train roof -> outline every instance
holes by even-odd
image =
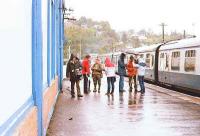
[[[156,50],[158,46],[162,45],[159,50],[167,50],[178,49],[185,48],[200,47],[200,38],[192,38],[188,39],[185,39],[174,41],[169,42],[164,44],[162,43],[154,44],[149,46],[145,46],[141,47],[128,50],[126,53],[135,54],[146,52],[151,52]]]
[[[191,38],[189,39],[178,40],[176,41],[170,42],[160,47],[160,51],[165,50],[180,49],[185,48],[200,47],[200,38]]]
[[[98,55],[100,57],[105,57],[113,55],[116,56],[114,55],[119,55],[123,52],[112,52],[114,53],[109,53]]]
[[[145,46],[137,48],[132,49],[128,51],[127,52],[127,53],[136,54],[146,52],[151,52],[156,50],[158,46],[159,46],[163,43],[158,43],[160,44],[154,44],[149,46]]]

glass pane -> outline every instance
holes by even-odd
[[[166,54],[166,64],[165,69],[168,70],[169,65],[169,61],[168,58],[169,60],[168,55],[166,52],[165,56]]]
[[[150,59],[146,59],[146,64],[147,68],[150,68]]]
[[[185,71],[187,72],[191,72],[195,71],[195,58],[187,57],[189,58],[185,58]]]
[[[154,55],[152,55],[152,68],[154,65]]]
[[[161,53],[160,56],[160,58],[164,58],[164,53]]]
[[[180,58],[172,58],[171,65],[171,70],[179,71],[180,69]]]

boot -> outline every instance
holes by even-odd
[[[93,92],[97,92],[96,88],[94,88]]]
[[[110,94],[113,95],[114,91],[112,90]]]
[[[75,98],[75,95],[71,95],[71,98]]]
[[[94,89],[93,92],[97,92],[96,87],[96,85],[94,85]]]
[[[75,94],[73,89],[71,92],[71,98],[75,98]]]
[[[100,93],[100,86],[98,89],[98,93]]]
[[[79,93],[77,97],[82,97],[84,96],[80,94]]]
[[[98,93],[100,93],[101,84],[98,84]]]
[[[106,91],[108,92],[104,95],[109,95],[110,93],[110,91]]]
[[[135,85],[134,87],[135,89],[136,94],[138,92],[137,87],[137,85]]]
[[[136,88],[134,93],[137,93],[138,91]]]
[[[129,90],[129,92],[132,92],[132,87],[130,87]]]

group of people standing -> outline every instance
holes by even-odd
[[[145,93],[144,79],[145,71],[145,66],[146,66],[145,62],[143,58],[135,58],[131,55],[127,64],[125,64],[125,58],[126,56],[123,52],[120,56],[120,59],[118,61],[118,73],[120,77],[119,82],[119,92],[124,92],[124,78],[126,75],[129,79],[129,92],[132,92],[133,87],[132,86],[133,80],[134,82],[134,90],[136,94],[138,92],[137,85],[137,78],[138,78],[140,86],[140,91],[142,94]]]
[[[128,76],[129,80],[129,92],[132,92],[133,86],[132,88],[132,83],[134,79],[134,85],[135,93],[137,93],[138,92],[137,87],[137,76],[138,78],[141,90],[141,94],[145,92],[144,81],[145,67],[146,65],[142,58],[137,59],[132,56],[131,55],[128,64],[125,64],[125,60],[126,56],[123,52],[118,61],[118,68],[117,73],[115,67],[117,66],[111,61],[110,57],[106,57],[104,65],[103,65],[98,57],[95,59],[95,63],[91,66],[90,55],[86,55],[82,62],[82,64],[80,61],[78,57],[73,54],[71,54],[71,56],[68,62],[66,72],[66,77],[70,79],[71,83],[71,94],[72,98],[75,98],[75,94],[74,87],[76,83],[77,95],[77,97],[83,97],[80,90],[80,81],[83,77],[84,82],[83,85],[83,90],[86,95],[90,92],[90,79],[89,81],[90,76],[92,76],[94,87],[94,88],[93,92],[97,92],[100,93],[101,91],[101,80],[103,76],[103,71],[105,71],[105,74],[107,78],[107,90],[106,95],[113,95],[115,89],[116,75],[117,74],[118,74],[120,78],[119,81],[119,92],[121,93],[125,91],[124,88],[124,77]]]

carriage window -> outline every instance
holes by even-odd
[[[140,54],[140,57],[143,58],[144,58],[144,54]]]
[[[160,53],[160,56],[159,63],[160,61],[159,66],[159,70],[164,71],[165,69],[165,54],[164,53]]]
[[[114,64],[117,64],[118,58],[119,57],[115,56],[115,60]]]
[[[146,64],[147,68],[150,68],[150,54],[146,54]]]
[[[160,58],[164,58],[164,53],[161,53],[160,56]]]
[[[166,53],[165,52],[166,58],[166,62],[165,69],[168,70],[169,64],[169,55]]]
[[[160,56],[159,63],[160,61],[159,66],[159,70],[163,71],[164,69],[164,53],[160,53]]]
[[[151,63],[151,67],[155,66],[154,65],[154,55],[151,55],[152,60]]]
[[[171,70],[178,71],[180,70],[180,52],[172,52],[172,56],[171,65]]]
[[[185,64],[184,68],[186,72],[191,72],[195,71],[195,63],[196,59],[195,61],[196,53],[196,51],[194,50],[189,50],[185,52]]]
[[[169,64],[169,60],[168,55],[167,53],[161,53],[160,56],[159,63],[160,61],[159,66],[159,70],[163,71],[167,70],[168,71]]]

